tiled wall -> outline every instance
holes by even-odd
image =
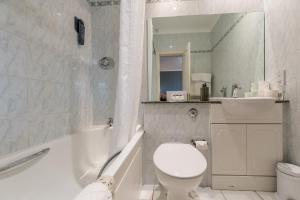
[[[230,95],[232,84],[238,84],[241,88],[239,96],[243,97],[245,92],[249,91],[251,82],[256,82],[264,80],[264,12],[253,12],[251,13],[227,14],[221,15],[217,23],[212,30],[212,42],[213,48],[212,53],[213,91],[213,96],[219,96],[221,95],[220,91],[222,87],[227,87],[227,95]]]
[[[144,139],[143,162],[143,178],[144,184],[157,184],[157,182],[154,171],[153,160],[153,153],[160,144],[170,142],[175,142],[190,143],[191,139],[205,139],[210,141],[209,134],[209,104],[144,104],[144,128],[146,132]],[[208,150],[203,152],[208,161],[208,165],[207,172],[202,184],[203,186],[207,186],[211,184],[210,175],[210,151]],[[189,116],[188,111],[192,108],[196,108],[199,113],[198,117],[194,119]]]
[[[279,0],[275,1],[271,0],[265,0],[266,26],[266,78],[274,84],[281,80],[282,80],[281,75],[283,70],[285,69],[287,74],[286,97],[291,102],[285,108],[285,137],[289,162],[300,165],[300,89],[300,81],[299,77],[300,73],[300,27],[299,23],[300,15],[300,0]]]
[[[197,137],[209,139],[209,106],[201,104],[200,105],[192,104],[155,104],[151,105],[144,105],[144,127],[146,132],[144,141],[145,143],[143,157],[143,176],[145,184],[155,184],[157,183],[153,169],[153,164],[152,157],[156,147],[160,144],[166,142],[182,142],[189,143],[191,138]],[[150,3],[146,5],[146,12],[147,18],[156,17],[178,16],[185,15],[214,14],[221,13],[244,12],[259,11],[263,11],[263,1],[259,0],[247,1],[249,0],[198,0],[196,1],[174,1],[162,3]],[[193,107],[197,108],[199,112],[199,117],[194,121],[187,116],[187,111]],[[203,185],[210,185],[210,181],[209,177],[211,176],[210,167],[209,166]],[[209,163],[210,163],[210,153],[209,151],[205,153]],[[148,84],[144,83],[144,88]],[[144,78],[145,83],[148,80]],[[145,65],[143,69],[147,69]],[[145,95],[143,98],[146,99]]]
[[[89,116],[90,92],[88,68],[91,52],[91,27],[89,6],[85,1],[77,0],[56,0],[46,1],[28,0],[24,1],[10,0],[0,1],[0,156],[36,145],[71,133],[71,129],[75,129],[88,123]],[[76,35],[74,29],[74,16],[78,16],[85,21],[86,29],[86,45],[81,47],[77,46]]]
[[[211,73],[211,65],[210,60],[211,62],[210,54],[209,52],[205,53],[199,53],[193,51],[206,50],[210,50],[211,48],[210,37],[210,33],[184,33],[180,34],[170,34],[154,35],[153,39],[155,50],[159,52],[174,51],[185,51],[189,41],[191,44],[191,52],[192,50],[191,59],[191,73],[201,72],[204,73]]]
[[[108,118],[114,116],[114,110],[116,95],[117,78],[118,74],[119,54],[119,24],[120,6],[116,5],[111,6],[92,6],[92,28],[93,32],[92,37],[92,64],[90,69],[92,85],[93,97],[93,124],[97,125],[106,123]],[[114,59],[114,68],[107,70],[101,69],[99,66],[99,60],[104,57],[110,57]]]
[[[87,2],[91,5],[89,6],[96,7],[111,6],[116,5],[120,5],[120,1],[122,0],[87,0]]]

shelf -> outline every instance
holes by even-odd
[[[193,100],[191,101],[175,102],[159,101],[143,101],[142,104],[193,104],[195,103],[198,104],[196,103],[201,104],[221,104],[221,101],[209,100],[211,101],[199,101]]]
[[[196,103],[201,104],[222,104],[222,101],[220,100],[215,100],[203,101],[191,100],[191,101],[175,102],[159,101],[143,101],[142,104],[192,104]],[[287,100],[276,100],[275,103],[288,103],[291,101]]]

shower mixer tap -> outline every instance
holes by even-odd
[[[113,126],[113,122],[114,122],[113,118],[109,117],[111,118],[108,118],[107,124],[110,128],[111,127]]]
[[[220,91],[222,95],[222,97],[227,97],[227,88],[226,87],[222,87],[222,89]]]

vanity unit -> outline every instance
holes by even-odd
[[[269,191],[276,191],[276,163],[283,160],[283,149],[282,104],[278,103],[271,99],[247,99],[243,98],[237,99],[221,99],[222,104],[211,104],[210,126],[212,147],[212,189],[248,190]]]

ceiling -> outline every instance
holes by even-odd
[[[221,15],[201,15],[197,16],[185,16],[171,17],[157,18],[153,18],[153,26],[154,34],[163,34],[182,33],[188,33],[207,32],[211,32],[213,28],[217,22],[220,16]]]

